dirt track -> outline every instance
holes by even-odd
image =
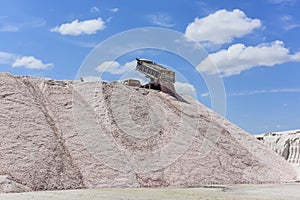
[[[252,200],[256,199],[263,200],[277,200],[281,199],[298,200],[300,196],[300,184],[285,184],[281,185],[245,185],[223,186],[206,187],[196,188],[165,189],[100,189],[74,190],[39,192],[20,193],[8,194],[0,194],[0,200],[15,200],[19,199],[26,200],[36,199],[43,200],[48,200],[52,199],[61,200],[68,199],[76,200],[83,199],[87,200],[110,199],[115,199],[119,200],[124,199],[138,199],[145,200],[152,199],[156,200],[165,199],[163,200],[184,199],[194,200],[202,199],[211,200],[209,199],[220,200],[241,200],[239,199],[248,200]]]

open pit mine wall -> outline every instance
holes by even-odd
[[[296,165],[299,164],[300,166],[300,130],[291,130],[289,131],[277,132],[264,134],[260,135],[257,135],[256,138],[268,146],[273,150],[280,155],[286,160],[291,163]]]
[[[277,183],[290,181],[296,177],[296,173],[290,164],[281,157],[246,132],[192,98],[188,96],[181,96],[187,101],[180,101],[169,95],[159,91],[130,87],[116,83],[66,81],[56,81],[51,79],[16,76],[6,73],[0,73],[0,178],[0,191],[56,190],[65,189],[93,188],[130,187],[166,187],[170,186],[183,187],[199,186],[205,184],[269,183]]]
[[[300,130],[287,130],[289,131],[275,132],[265,134],[257,135],[256,134],[256,138],[275,152],[277,153],[290,163],[291,163],[297,173],[297,181],[300,181]]]

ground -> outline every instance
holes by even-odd
[[[102,189],[70,190],[56,191],[34,192],[22,193],[0,194],[0,200],[15,200],[19,199],[26,200],[36,199],[43,200],[48,200],[52,199],[61,200],[70,200],[68,199],[77,200],[81,199],[90,200],[94,200],[98,199],[105,200],[109,200],[113,199],[120,200],[129,200],[133,199],[146,200],[150,199],[153,200],[162,200],[160,199],[169,200],[185,199],[194,200],[212,200],[210,199],[219,200],[252,200],[256,199],[263,200],[274,200],[285,199],[294,200],[299,199],[300,193],[300,184],[294,183],[292,184],[278,184],[270,185],[272,184],[258,185],[242,185],[210,186],[206,186],[195,188],[169,188],[151,189],[147,188],[107,189]]]

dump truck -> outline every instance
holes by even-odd
[[[150,89],[154,89],[162,91],[176,97],[176,93],[174,84],[175,82],[175,72],[172,71],[150,60],[138,58],[136,58],[137,62],[136,68],[135,69],[146,76],[146,77],[150,79],[149,83],[144,86],[145,87]]]

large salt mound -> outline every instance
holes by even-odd
[[[184,96],[185,102],[181,102],[166,94],[156,91],[128,87],[117,83],[105,83],[97,82],[85,83],[26,77],[17,77],[2,73],[0,77],[0,175],[10,175],[14,181],[35,190],[69,189],[74,188],[129,187],[186,186],[196,186],[202,184],[266,183],[290,181],[296,177],[295,171],[284,159],[262,144],[252,136],[188,96]]]

